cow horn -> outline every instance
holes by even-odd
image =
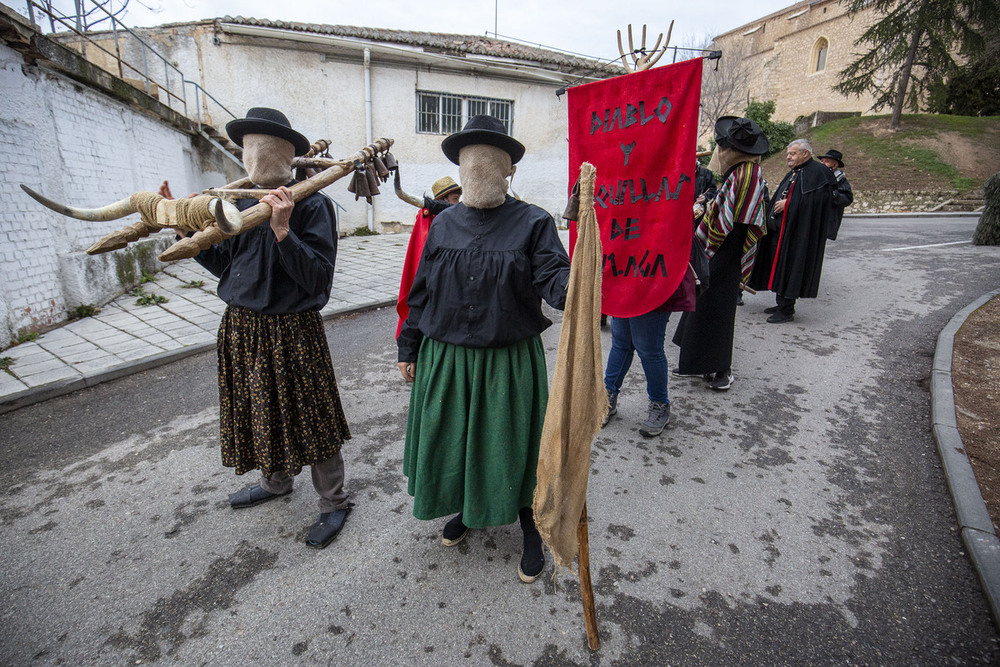
[[[399,171],[397,168],[394,174],[394,187],[397,197],[403,201],[419,208],[422,208],[424,204],[423,200],[407,193],[402,189]]]
[[[209,208],[213,211],[217,225],[221,231],[228,235],[236,235],[242,230],[243,224],[242,212],[232,203],[220,198],[216,198],[210,204]]]
[[[60,214],[77,219],[91,221],[108,221],[118,219],[136,212],[136,208],[132,203],[130,197],[106,206],[94,209],[84,209],[65,206],[47,198],[21,183],[22,189],[35,200],[44,206]]]

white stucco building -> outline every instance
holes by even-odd
[[[390,137],[396,141],[392,152],[401,165],[403,188],[420,197],[435,179],[448,174],[458,180],[458,170],[439,151],[442,138],[461,129],[469,116],[484,112],[505,120],[512,135],[528,148],[512,184],[518,195],[558,215],[565,203],[567,176],[567,99],[556,95],[562,88],[622,72],[613,66],[603,68],[593,60],[485,37],[226,17],[218,19],[135,30],[190,79],[195,80],[233,114],[242,117],[250,106],[279,108],[309,140],[331,139],[330,156],[345,157],[368,143],[369,138]],[[385,221],[411,222],[416,210],[396,198],[389,183],[372,206],[371,219],[377,232]],[[324,191],[342,206],[341,230],[369,224],[368,205],[346,192],[347,178]],[[202,110],[220,131],[231,117],[211,101]],[[201,189],[208,184],[190,183],[191,189]]]
[[[458,177],[458,169],[440,153],[440,141],[479,112],[498,116],[528,149],[513,182],[518,195],[559,215],[565,203],[568,176],[566,99],[555,94],[564,87],[620,73],[617,68],[562,53],[481,37],[229,18],[89,35],[85,43],[70,32],[47,36],[17,11],[0,3],[0,143],[6,159],[0,163],[0,197],[9,207],[0,220],[0,274],[5,288],[0,296],[0,350],[24,332],[39,331],[63,321],[75,306],[105,303],[137,283],[143,271],[156,269],[155,256],[174,240],[167,231],[113,253],[91,256],[83,251],[104,234],[136,221],[136,216],[111,222],[83,222],[60,216],[30,200],[18,187],[23,182],[55,200],[80,208],[104,205],[142,190],[154,190],[166,178],[178,196],[231,181],[241,173],[232,158],[205,136],[210,125],[223,132],[225,123],[256,105],[283,110],[294,127],[312,140],[331,139],[331,157],[347,157],[377,137],[393,137],[404,189],[419,197],[440,176]],[[389,182],[371,207],[347,192],[348,177],[323,190],[338,203],[341,231],[368,225],[379,232],[387,222],[412,223],[416,210],[396,197]]]

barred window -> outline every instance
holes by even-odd
[[[471,96],[461,96],[435,92],[417,91],[416,104],[416,129],[417,133],[451,134],[462,129],[470,117],[477,115],[491,115],[503,122],[505,129],[511,134],[513,101]]]

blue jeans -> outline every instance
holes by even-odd
[[[649,399],[661,403],[669,403],[668,394],[668,366],[664,348],[666,326],[671,313],[654,311],[644,315],[628,318],[611,317],[612,344],[606,367],[605,384],[609,393],[618,393],[633,360],[633,353],[637,352],[644,371]]]

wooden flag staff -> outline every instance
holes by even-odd
[[[578,525],[578,563],[581,594],[588,646],[593,651],[600,650],[601,644],[597,624],[595,601],[590,571],[589,552],[589,539],[587,509],[585,502]]]

